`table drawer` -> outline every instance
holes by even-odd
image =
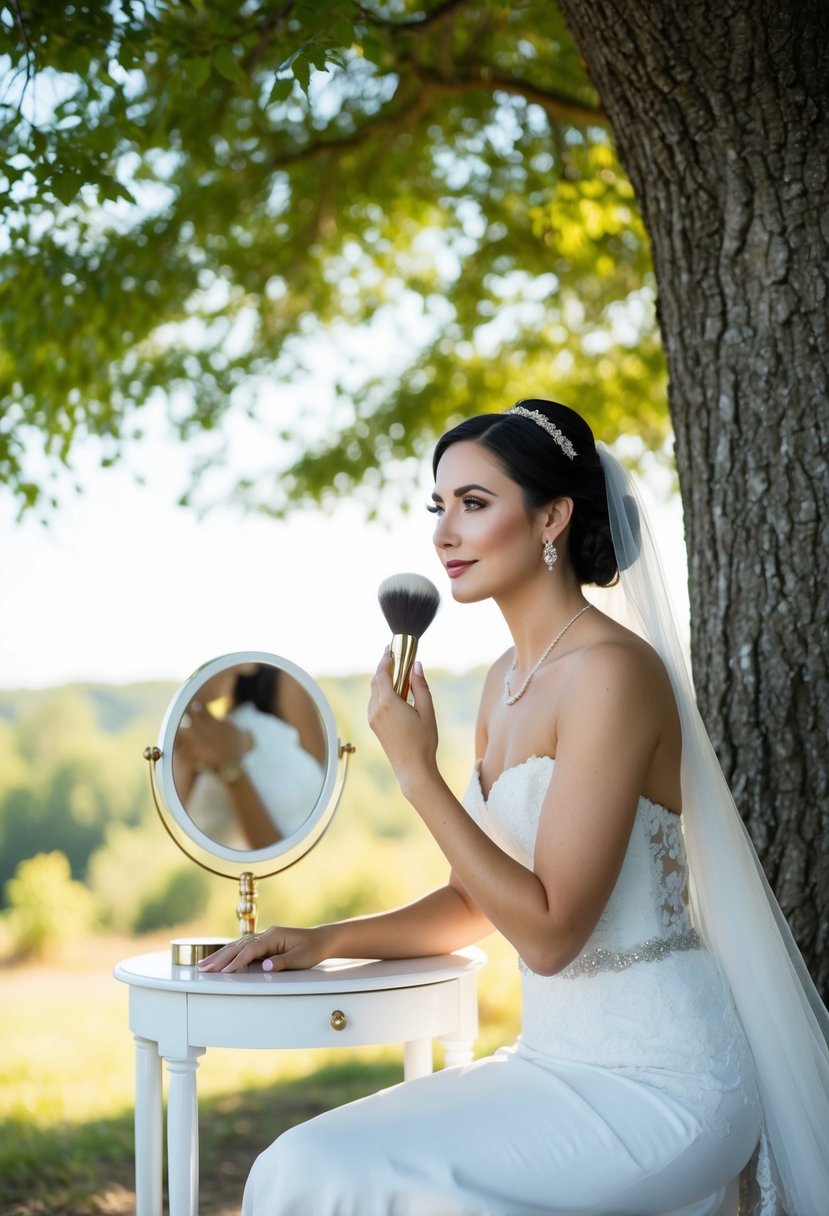
[[[394,990],[312,995],[269,995],[252,999],[220,995],[188,995],[188,1041],[193,1045],[262,1048],[325,1047],[353,1046],[408,1041],[452,1033],[459,1024],[459,983],[454,980]]]

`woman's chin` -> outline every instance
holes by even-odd
[[[451,588],[451,594],[454,601],[458,603],[475,603],[489,598],[489,592],[468,584],[464,586],[462,579],[452,581]]]

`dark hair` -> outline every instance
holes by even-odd
[[[258,664],[254,674],[237,676],[233,693],[233,702],[234,708],[246,703],[252,703],[258,711],[278,716],[276,706],[277,684],[277,669],[267,664]]]
[[[576,451],[576,456],[571,460],[556,441],[538,422],[524,416],[506,413],[477,415],[463,421],[443,435],[437,443],[433,460],[434,471],[447,448],[460,441],[477,442],[492,452],[507,475],[521,488],[527,509],[532,510],[560,497],[571,497],[574,505],[569,535],[569,559],[580,582],[608,586],[618,578],[618,566],[611,535],[604,475],[591,429],[582,417],[567,406],[548,400],[528,399],[517,403],[525,409],[538,412],[555,425]]]

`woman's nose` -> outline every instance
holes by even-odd
[[[450,547],[456,543],[456,538],[453,530],[449,525],[445,515],[438,520],[433,533],[433,542],[435,546],[439,548]]]

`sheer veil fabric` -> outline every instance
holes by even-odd
[[[781,911],[766,880],[697,709],[690,672],[679,638],[658,554],[633,479],[603,444],[597,445],[606,480],[612,535],[621,573],[619,586],[629,624],[656,648],[668,670],[679,709],[683,744],[682,767],[683,820],[691,877],[692,907],[696,925],[729,985],[754,1056],[763,1111],[764,1133],[751,1167],[752,1185],[746,1188],[751,1216],[823,1216],[829,1209],[829,1019]]]

